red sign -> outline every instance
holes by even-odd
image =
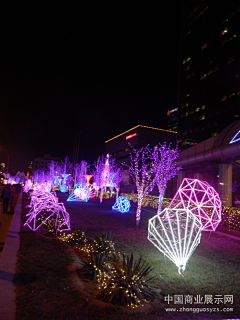
[[[125,137],[126,140],[130,139],[138,135],[136,134],[138,133],[134,133]]]
[[[167,115],[170,115],[170,110],[168,110],[167,113]]]

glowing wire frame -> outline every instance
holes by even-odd
[[[127,198],[123,196],[119,196],[116,202],[112,208],[114,210],[121,211],[119,212],[125,213],[123,212],[128,212],[130,208],[131,207],[130,202]]]
[[[231,144],[240,140],[240,129],[234,136],[229,143],[230,144]]]
[[[201,236],[201,231],[202,225],[200,221],[192,214],[190,210],[186,209],[172,209],[166,208],[159,214],[150,219],[148,223],[148,240],[154,244],[157,248],[160,251],[176,264],[178,268],[178,272],[184,271],[188,260],[197,246],[200,242]]]
[[[58,203],[58,199],[55,193],[45,192],[40,190],[36,190],[32,192],[30,205],[26,206],[31,208],[29,212],[26,216],[28,216],[27,220],[24,224],[24,226],[28,226],[31,230],[35,231],[44,223],[51,218],[55,216],[55,225],[58,231],[70,230],[70,217],[68,211],[67,213],[63,203]],[[39,217],[40,214],[44,216],[44,218],[40,220]]]
[[[77,183],[71,193],[67,200],[68,201],[83,201],[87,202],[89,200],[91,193],[91,188],[87,186],[86,185],[81,183]]]
[[[215,231],[218,225],[221,221],[221,217],[222,207],[220,198],[218,194],[213,187],[206,182],[197,179],[193,179],[185,178],[180,186],[178,190],[168,207],[168,208],[181,209],[189,209],[199,219],[202,224],[202,231]]]

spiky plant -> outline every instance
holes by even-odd
[[[80,245],[85,245],[87,241],[84,229],[82,226],[77,226],[79,227],[76,227],[75,231],[70,234],[68,234],[67,241],[66,241],[69,245],[73,246]]]
[[[91,281],[95,281],[96,279],[99,283],[103,277],[104,279],[104,276],[107,270],[107,267],[105,263],[107,258],[108,257],[104,254],[95,252],[90,255],[86,260],[82,258],[80,258],[81,261],[83,265],[83,268],[78,272],[84,274],[86,278],[90,279]]]
[[[133,259],[133,254],[130,256],[125,257],[123,254],[122,268],[120,268],[113,262],[113,269],[111,272],[111,277],[107,284],[101,291],[100,296],[104,301],[109,302],[115,304],[122,305],[134,308],[141,305],[145,305],[148,301],[145,299],[151,298],[155,296],[155,294],[152,290],[146,283],[154,277],[145,280],[146,276],[153,270],[148,264],[142,263],[142,258],[140,257],[135,263]]]
[[[109,232],[104,231],[103,233],[99,234],[96,233],[93,245],[94,243],[94,248],[95,252],[101,253],[105,255],[107,255],[106,256],[108,260],[115,260],[119,257],[119,253],[116,252],[115,246],[112,240],[113,240],[113,236],[114,236],[111,231]]]

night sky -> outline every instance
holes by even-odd
[[[176,108],[178,76],[181,8],[180,1],[146,1],[134,4],[130,1],[100,1],[87,0],[75,2],[70,1],[60,2],[56,1],[19,3],[14,6],[10,3],[2,4],[1,61],[0,84],[0,146],[10,154],[9,170],[12,175],[18,170],[26,172],[31,160],[46,153],[56,157],[73,156],[74,136],[81,131],[81,141],[78,161],[84,159],[91,163],[104,152],[104,141],[138,124],[167,129],[167,109]],[[0,161],[6,161],[6,154],[1,150]]]

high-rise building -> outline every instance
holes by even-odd
[[[229,124],[239,119],[240,115],[240,14],[240,4],[239,0],[220,1],[210,0],[192,0],[183,2],[181,52],[178,111],[178,139],[180,145],[189,139],[193,142],[197,143],[216,135],[222,131]]]

